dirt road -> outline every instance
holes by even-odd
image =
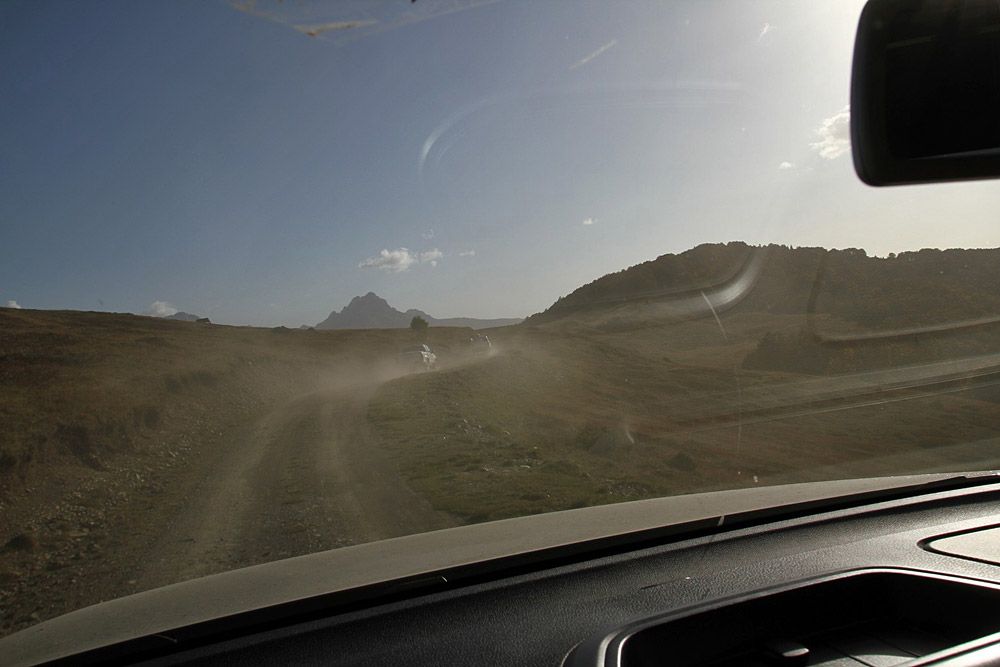
[[[143,572],[137,577],[138,588],[144,589],[229,569],[332,548],[446,527],[452,522],[407,488],[390,462],[382,454],[368,429],[364,410],[377,385],[369,383],[321,391],[303,396],[261,417],[233,442],[232,450],[209,467],[203,468],[190,493],[191,502],[182,507],[168,529],[152,546]]]
[[[102,484],[38,520],[33,539],[39,542],[33,553],[6,553],[6,562],[0,562],[0,598],[2,634],[89,604],[208,574],[342,546],[442,528],[455,523],[408,489],[369,431],[366,416],[367,404],[381,383],[397,373],[357,369],[331,381],[330,386],[268,409],[235,430],[223,431],[211,446],[192,447],[182,462],[142,477],[142,484],[125,484],[145,464],[136,461],[132,468],[108,472]]]

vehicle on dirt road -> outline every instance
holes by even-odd
[[[408,370],[427,371],[434,370],[437,362],[437,356],[426,343],[406,348],[399,353],[398,358],[398,362],[400,366]]]

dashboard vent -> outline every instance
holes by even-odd
[[[656,665],[809,665],[886,667],[909,664],[934,664],[957,651],[969,651],[968,642],[982,641],[1000,630],[1000,587],[951,578],[896,571],[872,571],[847,575],[776,591],[766,591],[711,608],[695,609],[635,623],[600,642],[622,667],[644,667]],[[994,664],[980,661],[961,664]]]

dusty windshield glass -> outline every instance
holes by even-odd
[[[848,96],[851,50],[861,2],[583,2],[384,0],[377,2],[85,3],[7,2],[0,7],[0,335],[0,632],[6,634],[89,604],[216,572],[364,542],[479,522],[656,497],[820,480],[997,467],[999,299],[998,186],[989,183],[872,189],[860,184],[851,167]]]

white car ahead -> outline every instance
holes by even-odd
[[[409,347],[400,352],[398,359],[401,365],[410,369],[422,370],[429,371],[435,368],[437,360],[436,354],[425,344]]]

